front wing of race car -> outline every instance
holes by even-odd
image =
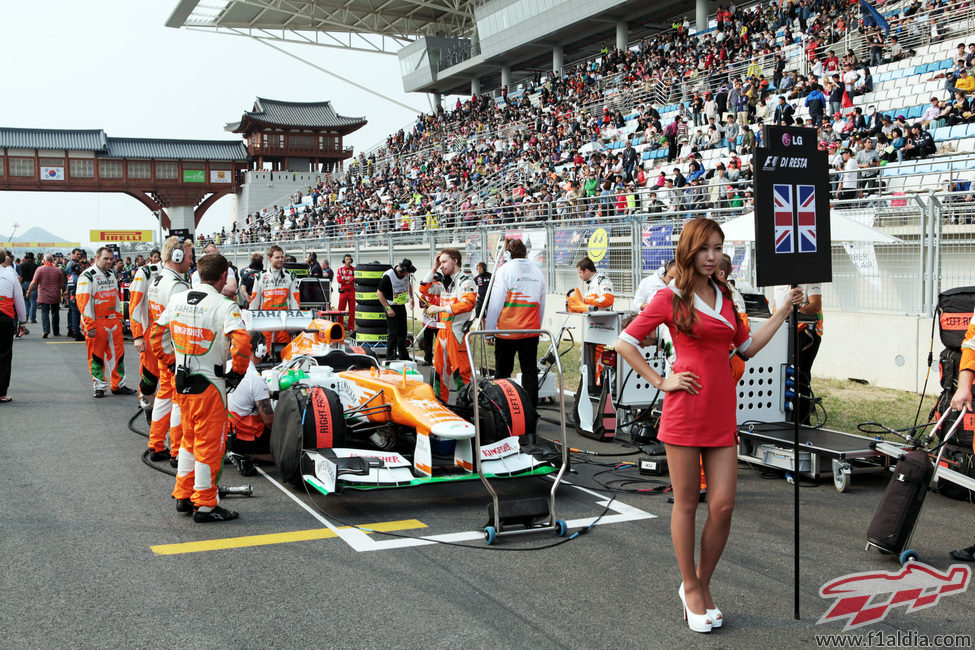
[[[304,481],[323,494],[327,495],[340,492],[344,489],[367,490],[404,487],[479,479],[476,472],[463,472],[418,476],[413,471],[411,462],[399,453],[347,448],[304,450]],[[559,455],[553,444],[545,442],[523,447],[517,436],[511,436],[481,448],[481,462],[483,471],[488,478],[508,478],[545,475],[558,471],[551,459]]]

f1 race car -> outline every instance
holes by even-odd
[[[458,406],[449,408],[439,401],[412,361],[397,361],[384,368],[374,357],[346,344],[342,326],[306,312],[250,312],[247,329],[263,331],[302,330],[281,352],[281,363],[263,372],[275,404],[275,417],[270,439],[271,452],[282,479],[299,486],[303,481],[325,495],[348,489],[368,490],[477,479],[477,459],[487,478],[534,476],[555,473],[561,464],[561,452],[550,442],[535,436],[535,412],[522,388],[509,380],[479,380],[480,448],[477,453],[470,392],[458,399]]]

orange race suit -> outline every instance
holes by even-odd
[[[134,275],[129,287],[129,305],[130,323],[133,339],[143,338],[145,345],[144,349],[140,356],[140,403],[147,405],[146,399],[155,393],[158,385],[158,364],[148,345],[148,328],[150,324],[147,294],[149,286],[155,274],[159,272],[160,264],[148,264],[138,268]]]
[[[470,273],[462,270],[451,278],[450,288],[443,290],[440,295],[440,306],[449,308],[447,312],[438,314],[438,331],[434,357],[434,391],[444,403],[449,403],[451,390],[457,391],[471,380],[471,366],[468,358],[465,338],[477,299],[477,287]]]
[[[94,265],[80,274],[76,291],[76,299],[86,337],[88,361],[94,389],[104,391],[110,387],[114,391],[120,388],[124,379],[123,311],[120,299],[117,279],[111,271],[103,272]],[[88,335],[94,329],[94,336]]]
[[[614,305],[614,290],[613,285],[608,277],[597,271],[583,287],[583,303],[588,307],[595,307],[602,310],[609,310]]]
[[[336,270],[335,275],[338,286],[339,299],[338,300],[338,310],[343,312],[348,311],[348,325],[346,329],[353,332],[355,328],[355,271],[354,267],[347,267],[343,265]],[[338,316],[338,322],[342,325],[344,314]]]
[[[194,506],[206,512],[219,504],[217,482],[225,451],[227,422],[225,368],[229,355],[233,372],[244,375],[248,366],[252,346],[237,304],[219,293],[211,284],[203,284],[197,288],[175,295],[157,320],[151,336],[151,344],[162,365],[171,366],[175,373],[176,403],[181,407],[183,436],[179,449],[176,485],[172,496],[180,500],[190,498]]]
[[[173,459],[177,458],[182,434],[180,409],[173,399],[175,392],[173,372],[165,364],[157,364],[159,375],[158,391],[153,405],[148,446],[151,451],[162,451],[166,449],[166,437],[168,432],[170,454]],[[189,278],[168,266],[163,265],[150,283],[147,294],[148,326],[150,334],[160,315],[165,311],[173,296],[190,290]]]
[[[300,300],[297,282],[292,273],[284,269],[272,269],[261,271],[255,278],[249,308],[253,310],[295,310],[300,309]],[[268,350],[272,350],[274,342],[286,344],[291,340],[291,336],[285,331],[274,333],[268,331],[264,334]]]

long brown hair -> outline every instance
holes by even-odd
[[[697,253],[704,248],[713,233],[718,233],[723,241],[725,236],[718,223],[712,219],[696,218],[686,223],[681,232],[675,253],[676,276],[674,282],[681,295],[673,295],[673,318],[679,332],[690,335],[698,318],[694,306],[694,293],[693,288],[697,273],[694,267],[694,260]],[[719,288],[725,299],[731,300],[730,290],[724,281],[712,274],[711,278]]]

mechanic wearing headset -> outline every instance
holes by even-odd
[[[266,349],[261,332],[254,332],[250,338],[252,351],[246,373],[238,386],[228,395],[227,402],[228,417],[231,434],[228,438],[228,456],[243,477],[255,475],[254,460],[274,460],[270,455],[269,441],[274,415],[267,384],[257,370],[256,364],[260,363],[266,353]]]
[[[672,259],[664,264],[662,273],[658,270],[640,282],[634,296],[633,303],[633,308],[637,311],[642,311],[659,290],[665,288],[674,278],[676,274],[676,261]]]
[[[593,262],[590,258],[586,257],[577,263],[578,276],[583,282],[583,289],[580,296],[578,289],[570,293],[569,304],[569,311],[581,312],[611,309],[614,303],[614,294],[613,285],[609,278],[597,271]]]
[[[354,331],[355,327],[355,269],[353,265],[353,259],[350,254],[346,254],[343,258],[343,266],[338,269],[335,274],[338,285],[338,310],[343,312],[348,311],[348,324],[346,328],[349,331]],[[342,325],[343,315],[338,315],[338,323]]]
[[[181,241],[176,235],[166,239],[163,244],[161,268],[149,285],[146,297],[148,315],[145,332],[150,332],[174,295],[190,290],[190,281],[186,274],[193,264],[193,245],[191,240]],[[156,397],[153,404],[148,443],[151,461],[169,460],[176,463],[182,434],[180,408],[174,401],[175,390],[173,371],[157,361],[159,382]],[[170,447],[166,448],[167,433],[170,440]]]
[[[546,286],[543,273],[536,265],[526,259],[527,249],[522,239],[512,239],[506,244],[511,259],[497,271],[492,292],[488,300],[485,324],[485,330],[509,330],[540,329],[545,305]],[[539,336],[535,334],[497,334],[495,344],[496,379],[509,378],[513,370],[516,353],[521,367],[523,386],[532,404],[537,407],[538,392],[537,355]]]
[[[272,245],[267,252],[270,268],[260,273],[255,279],[251,296],[250,310],[295,310],[300,309],[300,299],[296,281],[292,273],[284,268],[285,257],[283,249],[276,245]],[[291,340],[288,332],[282,331],[277,333],[265,332],[267,346],[270,352],[275,342],[286,344]]]
[[[960,411],[964,406],[970,413],[973,407],[972,392],[972,385],[975,378],[975,317],[973,317],[968,326],[961,348],[962,353],[960,361],[956,391],[950,402],[950,408]],[[971,562],[975,561],[975,543],[973,545],[963,549],[952,551],[948,554],[954,559]]]
[[[455,248],[446,248],[439,253],[437,259],[440,271],[445,276],[444,289],[440,295],[440,304],[427,306],[428,314],[439,314],[438,331],[434,360],[434,391],[444,403],[449,403],[451,388],[457,390],[471,381],[471,368],[467,353],[465,336],[472,317],[477,298],[477,288],[470,273],[461,269],[461,253]]]
[[[239,306],[221,293],[227,281],[229,264],[221,254],[201,256],[198,265],[202,286],[173,296],[166,309],[159,317],[151,334],[151,345],[161,364],[175,369],[176,400],[181,409],[184,435],[180,445],[176,483],[173,493],[178,513],[193,513],[194,522],[203,523],[236,519],[239,515],[220,506],[216,482],[223,464],[227,430],[226,397],[227,386],[235,387],[246,373],[251,353],[251,339],[245,328]],[[232,370],[225,371],[229,355]]]
[[[85,333],[89,367],[93,382],[93,397],[100,398],[105,397],[105,389],[111,386],[112,394],[131,395],[137,392],[123,385],[125,374],[124,368],[123,319],[122,305],[119,299],[118,282],[112,270],[114,255],[112,249],[102,246],[96,252],[94,265],[80,274],[76,294],[76,298],[81,315],[83,329]]]
[[[162,265],[151,262],[139,267],[134,274],[129,289],[130,298],[129,302],[130,324],[134,345],[140,356],[140,381],[139,385],[140,403],[151,425],[151,412],[149,400],[157,389],[159,372],[157,361],[146,343],[145,338],[148,333],[149,317],[147,291],[154,277],[159,271]]]
[[[388,336],[386,350],[386,360],[410,360],[411,358],[407,349],[407,305],[413,306],[412,274],[416,272],[416,268],[409,259],[404,259],[401,263],[386,271],[383,275],[376,293],[378,300],[383,307],[387,317],[387,330]]]

